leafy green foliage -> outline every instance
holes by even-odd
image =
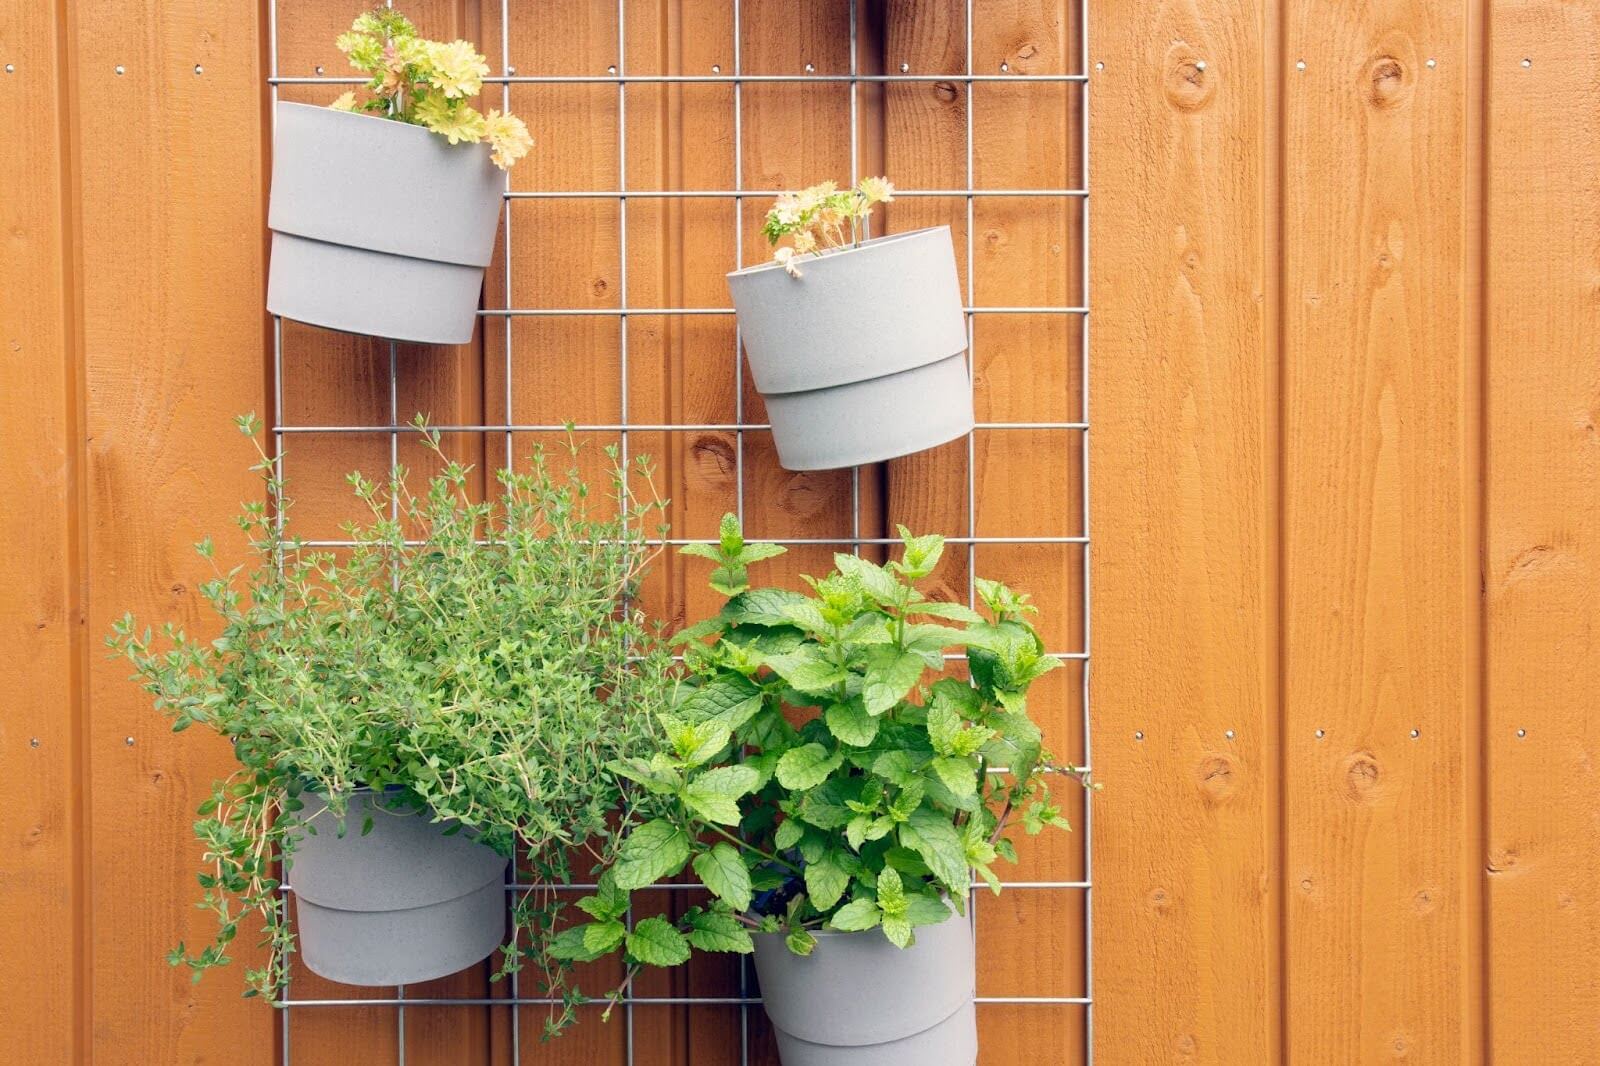
[[[654,717],[674,691],[670,654],[628,602],[653,551],[645,539],[660,503],[637,500],[614,465],[609,497],[594,497],[575,469],[562,471],[537,451],[527,471],[500,470],[498,495],[479,503],[471,469],[449,459],[419,419],[418,428],[438,467],[419,497],[400,468],[381,487],[356,474],[348,479],[370,517],[347,526],[348,550],[314,550],[294,538],[279,462],[257,449],[266,498],[246,504],[239,523],[253,547],[255,566],[221,571],[200,590],[221,624],[213,640],[167,624],[160,643],[128,615],[107,640],[178,731],[198,723],[232,742],[239,767],[201,804],[195,828],[204,849],[201,905],[218,918],[217,940],[195,952],[180,945],[170,959],[200,972],[228,961],[227,947],[253,912],[265,926],[268,962],[247,975],[251,991],[271,994],[283,981],[293,941],[284,919],[276,870],[304,832],[302,795],[309,789],[328,797],[331,822],[340,823],[353,788],[388,789],[402,802],[460,824],[503,854],[520,853],[535,883],[571,882],[576,861],[633,873],[638,886],[681,868],[689,856],[689,837],[670,821],[642,825],[617,852],[643,789],[608,766],[639,766],[648,778],[651,754],[668,749]],[[504,964],[509,972],[533,958],[553,996],[564,988],[562,961],[613,950],[623,943],[627,896],[611,875],[581,906],[597,922],[576,938],[549,940],[556,909],[545,897],[520,897]],[[755,784],[755,770],[729,765],[700,776],[708,796],[730,801]],[[687,753],[702,762],[727,743],[728,730],[718,726]],[[238,424],[254,441],[260,425],[247,415]],[[673,954],[662,936],[652,957]]]
[[[836,555],[834,572],[809,581],[812,595],[750,585],[748,565],[782,549],[746,543],[730,515],[717,544],[690,546],[685,552],[712,562],[712,587],[729,598],[718,615],[686,629],[673,640],[684,648],[685,674],[670,711],[661,716],[665,741],[650,757],[612,763],[613,773],[647,785],[654,817],[630,832],[603,884],[608,892],[578,904],[597,919],[563,935],[584,946],[612,940],[617,896],[678,873],[688,863],[712,899],[674,924],[695,951],[747,951],[750,931],[782,932],[796,954],[812,951],[819,928],[857,932],[875,929],[902,948],[914,942],[916,927],[945,920],[964,908],[972,872],[998,890],[992,863],[1017,857],[1008,831],[1065,824],[1048,794],[1047,775],[1079,772],[1053,764],[1025,710],[1028,686],[1060,662],[1045,653],[1025,598],[994,582],[977,584],[986,612],[926,598],[915,586],[939,564],[944,541],[904,531],[901,557],[884,565],[850,555]],[[674,955],[652,941],[641,955],[630,940],[622,946],[631,974]],[[971,681],[947,676],[945,654],[965,650]]]

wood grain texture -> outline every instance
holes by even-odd
[[[1595,247],[1600,238],[1600,90],[1592,74],[1600,53],[1600,17],[1588,6],[1531,1],[1493,5],[1487,75],[1491,93],[1487,137],[1486,508],[1485,582],[1487,641],[1487,824],[1489,1056],[1495,1061],[1575,1065],[1600,1061],[1600,851],[1595,844],[1600,815],[1600,784],[1593,758],[1600,736],[1594,697],[1600,686],[1600,368],[1595,356],[1600,320],[1595,300]]]
[[[1480,884],[1470,857],[1478,815],[1477,450],[1475,441],[1477,353],[1466,296],[1477,266],[1468,260],[1470,225],[1477,207],[1469,186],[1467,71],[1471,62],[1465,4],[1305,4],[1286,6],[1286,54],[1306,58],[1284,95],[1284,643],[1287,925],[1286,1023],[1289,1054],[1306,1064],[1385,1060],[1448,1064],[1477,1061],[1480,1054]]]
[[[0,282],[0,502],[0,629],[9,652],[0,740],[0,931],[6,962],[0,965],[0,997],[26,1025],[6,1027],[8,1053],[25,1062],[72,1062],[82,1055],[87,1024],[83,1001],[82,760],[84,635],[81,533],[81,372],[75,314],[74,203],[71,187],[72,147],[66,135],[69,79],[61,61],[65,30],[49,5],[12,5],[0,11],[0,40],[5,46],[6,75],[0,76],[0,137],[16,154],[0,172],[0,227],[10,268]]]
[[[68,61],[73,70],[81,270],[78,275],[86,413],[86,545],[91,578],[87,630],[96,641],[125,610],[205,632],[211,626],[194,589],[212,572],[191,547],[206,534],[219,534],[219,557],[238,558],[243,545],[228,533],[239,502],[260,492],[247,470],[250,450],[231,425],[234,414],[264,410],[262,72],[255,10],[214,2],[127,4],[93,0],[70,5]],[[93,1018],[86,1054],[96,1061],[200,1062],[224,1052],[238,1064],[270,1062],[274,1043],[271,1011],[239,997],[240,970],[254,954],[242,935],[232,968],[198,985],[163,959],[175,942],[205,942],[213,920],[192,907],[201,850],[190,830],[196,805],[232,761],[227,742],[201,734],[173,735],[120,663],[107,661],[98,651],[89,658],[86,729],[88,966],[85,977]]]
[[[1279,1061],[1275,505],[1275,349],[1272,324],[1274,136],[1268,7],[1260,3],[1091,7],[1091,377],[1095,763],[1106,790],[1094,803],[1096,1053],[1107,1062],[1263,1063]]]

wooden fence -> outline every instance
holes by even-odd
[[[1091,515],[1078,513],[1083,431],[979,430],[972,440],[850,475],[782,472],[762,432],[633,430],[631,447],[659,458],[677,536],[704,536],[741,495],[752,535],[848,539],[908,526],[968,537],[1092,537],[1094,802],[1092,991],[1083,892],[1017,890],[979,907],[980,995],[1094,998],[1092,1037],[1083,1006],[987,1002],[979,1009],[985,1063],[1161,1063],[1600,1062],[1600,789],[1591,752],[1600,634],[1600,80],[1600,10],[1564,1],[1090,0],[1087,69],[1074,0],[742,0],[736,45],[731,0],[625,0],[625,55],[618,55],[616,0],[513,3],[507,52],[521,74],[694,73],[848,73],[853,48],[862,72],[973,72],[1088,75],[1089,159],[1080,152],[1082,85],[947,81],[744,85],[742,187],[779,188],[849,173],[853,95],[859,167],[913,189],[965,188],[978,187],[1091,188],[1089,279],[1081,276],[1085,212],[1078,198],[978,198],[971,212],[975,304],[1068,306],[1091,294]],[[732,320],[714,315],[595,315],[519,320],[509,354],[497,327],[460,349],[401,348],[284,324],[280,350],[263,306],[270,75],[343,74],[331,39],[355,11],[331,0],[277,0],[275,58],[268,1],[17,0],[0,5],[0,236],[0,630],[10,639],[0,717],[0,1038],[16,1062],[277,1062],[395,1062],[400,1036],[393,1006],[278,1009],[240,996],[236,971],[193,985],[162,958],[178,938],[198,939],[191,812],[229,752],[208,737],[169,734],[99,641],[123,610],[197,621],[195,539],[227,530],[238,501],[256,492],[231,415],[257,409],[288,425],[382,425],[420,410],[453,425],[500,420],[510,394],[517,423],[712,425],[763,419],[753,389],[737,394]],[[627,249],[618,246],[618,200],[512,202],[513,254],[491,269],[486,307],[510,284],[519,305],[616,310],[626,261],[629,307],[723,306],[737,207],[710,199],[630,200]],[[519,189],[734,188],[735,90],[726,83],[630,85],[621,127],[615,82],[514,87],[539,146],[514,174]],[[1081,417],[1081,332],[1074,316],[988,315],[973,327],[980,421],[1057,423]],[[1020,584],[1043,605],[1053,648],[1086,648],[1081,545],[1051,542],[956,551],[939,578],[958,596],[976,571]],[[388,434],[295,434],[288,467],[306,532],[334,530],[348,501],[342,473],[388,465]],[[697,1066],[741,1061],[738,1007],[636,1007],[633,1060]],[[510,1007],[408,1006],[407,1063],[511,1063]],[[627,1028],[590,1017],[559,1043],[538,1044],[539,1007],[522,1007],[522,1062],[622,1063]],[[413,0],[406,9],[431,36],[466,36],[501,54],[499,0]],[[1080,754],[1079,665],[1039,705],[1059,754]],[[700,570],[667,560],[650,598],[666,618],[704,609]],[[652,976],[646,995],[736,996],[736,972],[708,966]],[[968,203],[960,196],[897,201],[891,228],[949,222],[965,246]],[[1078,839],[1031,848],[1017,879],[1084,877]],[[484,467],[505,461],[503,435],[452,434],[449,446]],[[506,996],[474,971],[407,996]],[[743,203],[744,259],[761,255],[754,198]],[[353,994],[297,972],[296,998]],[[284,85],[282,98],[322,102],[334,87]],[[791,574],[826,564],[821,546],[793,553]],[[755,1010],[751,1061],[775,1061]]]

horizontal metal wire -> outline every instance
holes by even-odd
[[[507,317],[641,316],[734,315],[736,310],[730,307],[630,307],[626,308],[537,308],[481,309],[476,313],[483,317]],[[1087,315],[1090,309],[1080,306],[968,306],[963,309],[966,314],[1020,314]]]
[[[617,199],[722,199],[775,198],[791,190],[744,189],[740,190],[567,190],[509,191],[503,194],[504,199],[519,200]],[[978,188],[922,190],[908,190],[895,188],[894,198],[960,198],[975,197],[1016,198],[1020,197],[1087,198],[1088,190],[1075,188],[1049,189],[988,189]]]
[[[949,536],[944,538],[945,544],[998,545],[1079,545],[1088,543],[1088,538],[1079,536],[995,537],[967,537]],[[897,546],[903,543],[899,538],[840,537],[811,538],[750,538],[750,540],[787,546],[841,546],[874,545]],[[650,546],[676,547],[695,544],[714,545],[720,542],[715,538],[643,538],[640,543]],[[301,546],[314,548],[323,547],[355,547],[362,542],[346,539],[307,539],[298,542]],[[408,547],[421,547],[427,541],[408,539],[403,542]]]
[[[738,85],[756,83],[924,83],[951,82],[964,84],[994,82],[1057,84],[1086,83],[1088,79],[1084,74],[924,74],[907,72],[895,74],[826,74],[822,73],[776,74],[636,75],[613,74],[601,75],[490,76],[482,79],[484,84],[533,85],[590,84],[599,85],[656,84],[719,84]],[[371,78],[320,76],[283,76],[268,77],[267,83],[272,86],[317,84],[338,85],[365,85]]]
[[[528,432],[713,432],[770,431],[772,425],[764,423],[629,423],[541,423],[473,425],[455,424],[428,425],[428,430],[443,433]],[[388,434],[416,432],[417,427],[409,423],[389,426],[287,425],[276,427],[275,431],[287,434]],[[978,422],[973,425],[976,430],[1048,430],[1083,431],[1089,428],[1085,422]]]
[[[547,1006],[559,1005],[566,1001],[552,998],[536,997],[511,998],[460,997],[408,998],[296,999],[281,999],[273,1002],[273,1006],[281,1010],[305,1008],[415,1006],[479,1006],[496,1007]],[[734,996],[696,996],[640,997],[629,996],[621,1002],[638,1006],[736,1006],[759,1005],[763,1001],[758,997]],[[979,996],[974,999],[977,1004],[1087,1006],[1091,1000],[1083,997]],[[577,1001],[581,1007],[608,1004],[612,1001],[603,997],[587,997]]]
[[[1000,881],[1002,889],[1088,890],[1091,886],[1089,881]],[[506,886],[507,892],[520,892],[541,889],[546,889],[561,892],[596,891],[599,886],[594,883],[576,883],[566,884],[509,882]],[[654,883],[633,891],[706,891],[705,886],[698,883]],[[282,884],[279,889],[287,894],[295,891],[291,884]],[[1075,771],[1087,772],[1087,768],[1074,768]]]

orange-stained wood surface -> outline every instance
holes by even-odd
[[[724,511],[742,509],[750,535],[824,539],[767,566],[780,581],[825,568],[832,549],[906,525],[962,537],[1093,537],[1092,635],[1082,615],[1085,549],[1077,543],[953,545],[936,581],[960,598],[974,575],[1005,579],[1035,597],[1052,651],[1094,650],[1093,974],[1082,890],[1022,888],[977,902],[981,997],[1094,997],[1093,1027],[1083,1006],[988,1002],[979,1007],[984,1065],[1055,1064],[1099,1063],[1592,1063],[1600,1061],[1600,781],[1593,767],[1600,608],[1600,317],[1593,306],[1600,217],[1600,11],[1556,0],[1090,2],[1086,67],[1077,0],[971,0],[916,0],[741,0],[683,0],[625,0],[621,40],[615,0],[512,2],[505,43],[498,0],[415,0],[402,6],[430,37],[468,37],[525,75],[944,73],[943,81],[513,85],[507,96],[538,142],[511,177],[515,190],[774,189],[885,172],[905,189],[1093,187],[1091,210],[1076,198],[902,197],[874,221],[891,229],[950,224],[964,290],[978,307],[1070,306],[1093,301],[1088,352],[1077,315],[978,314],[972,322],[975,399],[980,422],[1092,422],[1090,515],[1080,513],[1086,435],[1075,429],[999,429],[859,472],[784,472],[765,429],[584,432],[592,469],[606,443],[652,456],[676,537],[707,537]],[[238,502],[257,491],[230,416],[254,409],[285,425],[385,426],[424,411],[438,424],[764,425],[727,315],[486,317],[469,346],[407,347],[282,323],[280,408],[265,297],[270,75],[344,74],[332,40],[361,4],[328,0],[19,3],[0,3],[0,235],[0,624],[10,643],[0,710],[0,1060],[33,1063],[390,1063],[445,1064],[599,1063],[721,1065],[778,1061],[763,1013],[727,1005],[645,1004],[541,1044],[544,1007],[343,1005],[281,1011],[238,995],[243,960],[195,985],[162,959],[173,942],[203,940],[190,812],[230,758],[214,737],[170,734],[99,641],[124,610],[202,627],[194,540],[228,533]],[[724,271],[765,257],[762,198],[510,200],[484,307],[727,307]],[[414,441],[381,433],[288,435],[286,464],[305,536],[331,536],[351,513],[345,472],[425,463]],[[1045,679],[1032,706],[1059,756],[1082,758],[1083,665]],[[715,958],[641,979],[638,996],[736,998],[754,989],[735,961]],[[646,606],[673,626],[714,606],[701,568],[664,554],[646,589]],[[1010,880],[1071,881],[1089,874],[1078,836],[1031,841]],[[406,999],[506,999],[488,965],[404,992]],[[296,968],[293,999],[395,999],[396,990],[341,987]],[[484,470],[508,460],[505,435],[456,433],[446,447]],[[964,82],[969,46],[973,74],[1087,74],[1088,84]],[[281,99],[324,103],[337,87],[291,85]],[[510,442],[512,459],[558,435],[523,433]]]

